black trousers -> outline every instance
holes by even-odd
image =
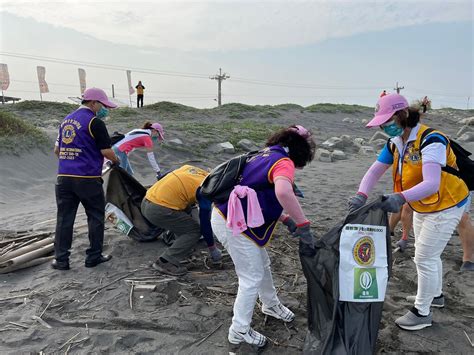
[[[90,246],[86,251],[86,262],[92,262],[98,259],[102,253],[104,235],[105,201],[104,193],[102,185],[104,181],[100,178],[79,178],[58,176],[55,188],[57,207],[57,219],[55,241],[55,257],[58,262],[67,262],[69,259],[73,235],[73,228],[79,203],[83,204],[87,216]]]
[[[140,107],[140,103],[142,108],[143,106],[143,99],[144,95],[142,94],[143,95],[138,94],[137,97],[137,108]]]

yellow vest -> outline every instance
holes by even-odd
[[[168,208],[176,210],[184,210],[197,202],[196,195],[196,191],[202,182],[209,173],[202,169],[189,165],[185,165],[168,174],[163,178],[155,183],[147,192],[145,197],[149,201]]]
[[[138,86],[137,89],[137,95],[142,95],[144,94],[144,90],[143,86]]]
[[[393,167],[394,192],[399,192],[410,189],[423,181],[422,170],[422,159],[420,146],[423,132],[430,127],[421,124],[417,134],[416,140],[408,143],[405,153],[401,163],[402,165],[399,172],[399,152],[397,148],[393,149],[393,156],[394,160]],[[439,190],[432,195],[418,201],[412,201],[408,203],[414,211],[421,213],[429,213],[438,212],[455,206],[469,195],[469,191],[466,185],[462,179],[445,171],[441,171],[441,178]],[[457,169],[456,161],[456,157],[451,148],[448,140],[446,165],[450,166]],[[432,131],[440,134],[446,136],[438,131]]]

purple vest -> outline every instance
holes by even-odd
[[[103,162],[104,158],[97,146],[90,130],[90,124],[95,115],[91,110],[85,108],[81,108],[68,115],[61,124],[59,130],[59,159],[58,176],[88,177],[101,177]]]
[[[255,188],[265,222],[262,226],[255,228],[249,228],[242,233],[262,247],[266,245],[270,239],[283,209],[277,199],[275,192],[274,185],[268,181],[268,174],[271,168],[280,160],[284,158],[288,158],[288,153],[280,146],[274,146],[263,149],[245,165],[239,185]],[[216,206],[227,219],[227,203]],[[247,203],[247,198],[241,199],[244,214],[246,219]]]

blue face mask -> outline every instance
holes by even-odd
[[[108,116],[109,112],[109,110],[104,107],[100,107],[102,108],[96,113],[96,118],[102,119]]]
[[[403,132],[403,128],[398,125],[394,122],[390,124],[382,127],[385,133],[389,135],[391,137],[395,137],[400,136]]]

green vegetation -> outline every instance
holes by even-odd
[[[193,121],[173,122],[167,123],[167,129],[179,130],[187,135],[192,137],[203,138],[207,141],[202,147],[215,143],[229,141],[230,141],[235,147],[239,140],[246,138],[258,143],[259,142],[264,142],[270,134],[282,127],[251,120],[241,120],[243,121],[221,122],[216,124],[212,123],[197,122]]]
[[[143,110],[144,109],[151,111],[155,111],[159,113],[173,113],[192,112],[196,112],[200,110],[193,107],[181,104],[172,102],[164,101],[161,102],[158,102],[153,104],[144,106]]]
[[[296,110],[300,110],[298,111],[304,110],[304,107],[296,104],[286,103],[288,104],[281,104],[273,106],[274,109],[283,110],[283,111]]]
[[[306,107],[306,110],[310,112],[331,113],[346,113],[348,114],[353,113],[364,112],[367,110],[372,110],[372,108],[366,106],[358,105],[337,104],[325,103],[319,103]]]
[[[48,138],[44,132],[13,114],[8,112],[0,111],[0,152],[14,154],[18,154],[25,150],[37,148],[44,150],[51,145]]]
[[[40,101],[32,100],[25,100],[27,101],[22,101],[18,103],[11,106],[12,109],[16,111],[35,111],[52,110],[56,111],[60,115],[66,115],[79,107],[77,104],[73,104],[60,102]]]

